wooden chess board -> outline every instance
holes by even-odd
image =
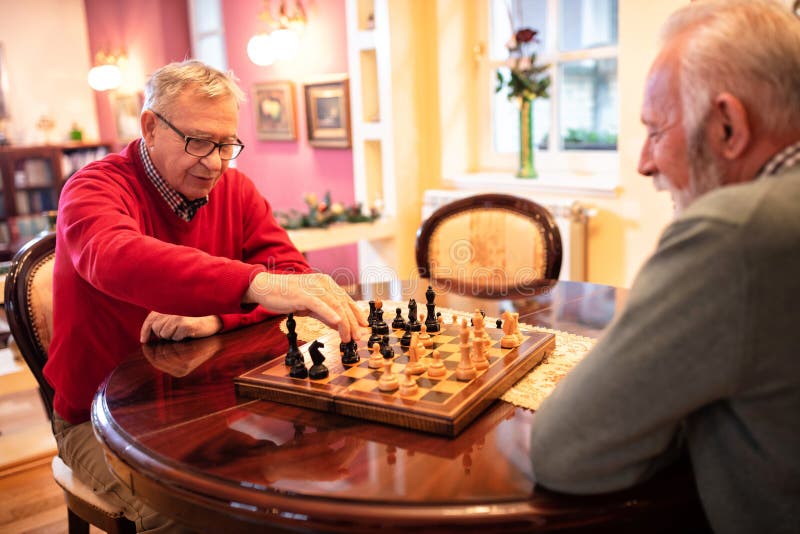
[[[318,338],[324,345],[325,364],[329,370],[329,376],[319,380],[292,378],[282,356],[270,361],[236,378],[237,391],[242,395],[311,408],[443,435],[455,436],[511,386],[542,361],[555,347],[554,334],[522,331],[523,340],[519,347],[508,349],[499,347],[503,331],[496,328],[485,328],[491,340],[488,352],[489,368],[477,371],[476,378],[466,382],[457,380],[454,374],[460,360],[458,324],[443,325],[443,332],[430,334],[434,345],[426,349],[419,361],[427,366],[432,360],[432,350],[437,349],[446,369],[444,377],[428,378],[427,372],[417,376],[418,392],[412,396],[401,396],[399,391],[381,392],[377,383],[384,370],[368,368],[367,336],[358,342],[359,363],[344,366],[340,359],[338,334],[334,332]],[[400,345],[401,330],[391,331],[389,342],[395,354],[392,370],[402,381],[404,367],[408,361],[407,350]],[[308,366],[311,362],[308,352],[309,343],[299,348]]]

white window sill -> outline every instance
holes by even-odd
[[[539,178],[517,178],[512,172],[488,171],[486,172],[468,173],[452,176],[444,179],[444,185],[455,189],[506,192],[512,193],[525,191],[547,193],[602,197],[616,197],[619,185],[619,173],[587,174],[581,174],[566,172],[555,172],[539,171]]]

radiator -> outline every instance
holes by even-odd
[[[556,200],[545,203],[531,195],[519,195],[520,196],[535,201],[549,210],[553,215],[558,226],[562,241],[562,265],[560,275],[561,280],[586,281],[587,273],[587,252],[588,222],[592,211],[577,201],[567,200]],[[455,190],[426,190],[423,197],[422,212],[422,221],[426,220],[436,209],[450,202],[475,194],[475,191]]]

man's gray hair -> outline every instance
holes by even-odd
[[[751,120],[770,132],[785,134],[795,131],[800,123],[800,20],[785,6],[773,0],[698,0],[680,9],[669,18],[662,32],[662,38],[665,42],[686,31],[688,37],[680,61],[680,86],[683,107],[684,125],[687,132],[693,132],[705,121],[715,96],[727,91],[743,102]]]
[[[193,91],[199,96],[214,99],[222,97],[233,97],[238,104],[245,100],[244,93],[231,73],[224,73],[198,60],[187,60],[168,64],[155,71],[145,85],[145,98],[143,108],[161,112],[165,111],[179,96],[189,89]]]

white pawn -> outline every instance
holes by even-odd
[[[407,367],[405,370],[405,378],[400,385],[400,395],[405,397],[414,396],[418,392],[419,388],[416,379],[413,375],[411,371]]]
[[[384,359],[380,351],[380,345],[377,343],[373,343],[372,348],[371,354],[368,360],[368,367],[374,369],[378,369],[382,367],[384,363]]]
[[[446,373],[446,369],[443,362],[441,361],[440,354],[438,350],[434,349],[432,354],[433,358],[432,362],[428,368],[428,376],[434,378],[444,376]]]
[[[378,386],[381,391],[388,392],[397,390],[399,386],[399,382],[396,376],[393,375],[391,370],[392,366],[392,360],[384,360],[384,371],[378,382]]]
[[[432,347],[433,343],[431,336],[427,333],[427,329],[426,325],[422,322],[420,332],[418,336],[419,341],[422,343],[423,347]]]

